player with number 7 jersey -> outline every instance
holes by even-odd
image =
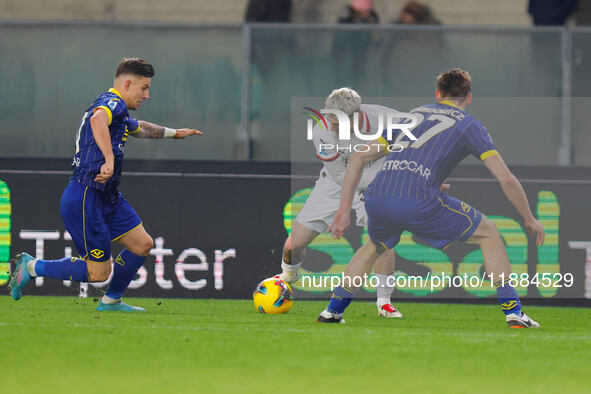
[[[389,154],[367,191],[368,196],[421,199],[440,196],[439,186],[462,159],[471,154],[483,160],[498,153],[486,129],[481,123],[451,101],[444,100],[435,103],[421,106],[410,111],[417,119],[417,125],[411,132],[418,139],[409,142],[407,135],[400,131],[395,135],[389,136],[385,133],[378,140],[384,147],[394,143],[403,149],[399,152],[393,152]]]
[[[537,246],[542,245],[545,233],[542,225],[534,218],[522,186],[505,164],[483,125],[465,111],[472,101],[470,74],[458,68],[442,72],[437,78],[436,102],[418,107],[410,112],[416,117],[416,125],[411,131],[415,138],[411,141],[405,132],[385,133],[376,141],[383,146],[396,145],[403,150],[389,153],[365,194],[365,206],[368,217],[368,232],[371,239],[357,253],[347,267],[350,276],[363,276],[371,265],[367,263],[398,244],[403,231],[409,231],[432,246],[443,250],[455,241],[468,241],[479,245],[483,253],[485,270],[490,275],[497,290],[498,300],[509,327],[540,327],[537,323],[521,312],[521,303],[515,290],[507,280],[511,270],[504,244],[493,222],[472,206],[440,191],[440,186],[460,161],[470,154],[478,157],[498,180],[506,196],[522,216],[526,227],[533,234],[537,234]],[[374,149],[370,151],[355,153],[351,158],[344,177],[339,208],[330,228],[334,237],[339,238],[347,228],[352,196],[364,166],[383,157],[387,149]],[[350,300],[333,300],[318,321],[325,321],[328,314],[332,316],[331,321],[339,320]]]

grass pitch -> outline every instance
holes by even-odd
[[[412,393],[494,393],[513,392],[556,393],[591,393],[591,309],[551,307],[527,307],[526,312],[543,325],[541,329],[508,329],[498,307],[490,305],[399,303],[404,319],[377,319],[374,303],[354,302],[346,313],[347,325],[320,325],[314,320],[327,303],[298,300],[288,315],[258,315],[250,301],[214,300],[126,299],[132,304],[146,307],[149,312],[139,314],[97,313],[92,299],[24,296],[18,303],[7,297],[0,297],[0,349],[2,393],[260,393],[268,392],[293,393],[405,392]]]

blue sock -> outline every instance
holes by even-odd
[[[38,260],[35,265],[35,271],[38,276],[45,276],[65,280],[69,280],[81,282],[88,282],[88,271],[86,262],[82,259],[78,258],[65,257],[59,260]]]
[[[498,301],[502,310],[506,315],[513,314],[521,315],[521,304],[518,296],[516,291],[509,283],[509,278],[503,282],[499,281],[495,284],[497,292]]]
[[[139,269],[143,264],[147,257],[148,256],[140,256],[133,253],[126,249],[125,249],[116,257],[114,264],[113,277],[106,291],[107,296],[113,299],[120,299]]]
[[[334,289],[333,294],[328,306],[328,311],[334,314],[342,314],[352,301],[355,294],[355,290],[345,287],[340,286]]]

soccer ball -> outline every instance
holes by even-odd
[[[291,307],[293,303],[293,292],[289,284],[284,281],[277,278],[268,278],[259,283],[253,293],[253,299],[255,308],[261,313],[274,314],[279,314],[286,313]]]

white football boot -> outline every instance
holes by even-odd
[[[540,324],[533,320],[524,313],[521,313],[521,315],[516,314],[512,314],[506,315],[506,321],[509,328],[539,328]]]
[[[378,316],[382,317],[391,318],[402,318],[403,316],[400,311],[397,310],[392,304],[388,303],[389,304],[385,304],[380,307],[378,307]]]

